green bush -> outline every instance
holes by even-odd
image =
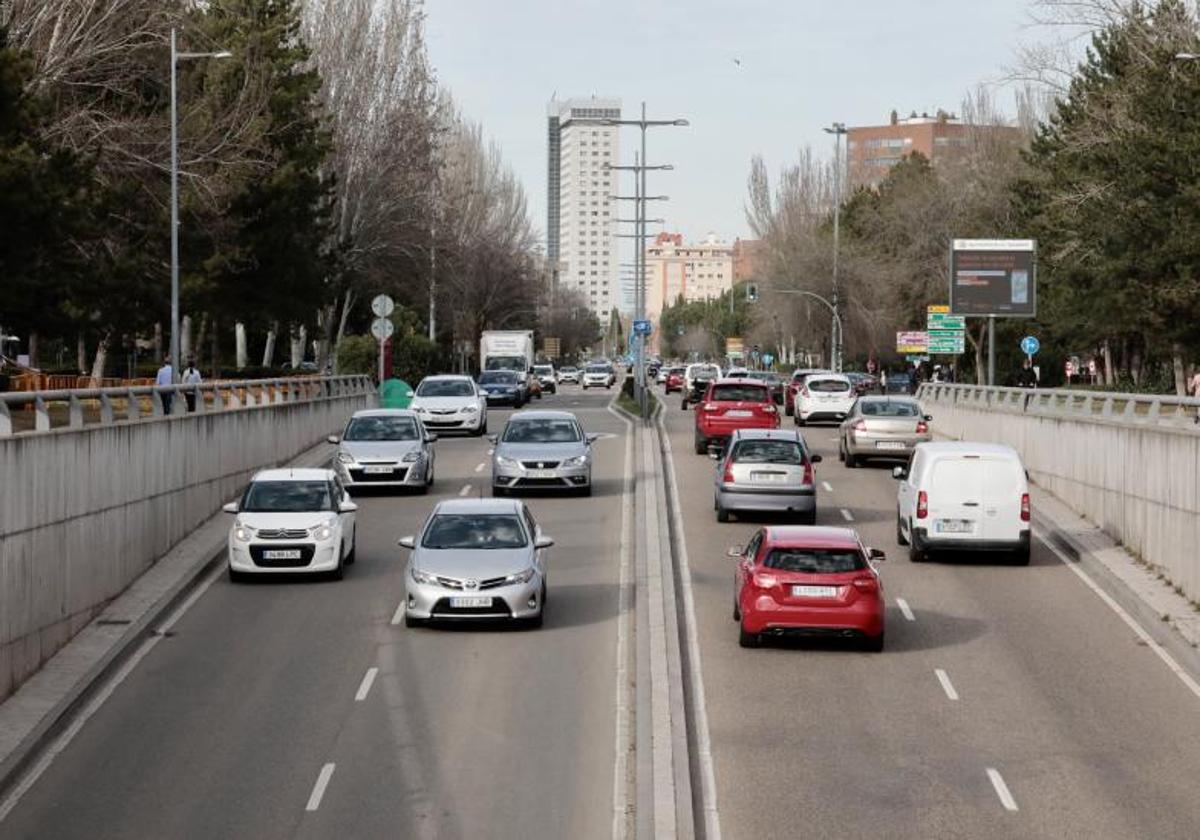
[[[441,372],[443,363],[442,353],[438,344],[421,335],[414,334],[393,340],[393,376],[415,386],[425,376]]]
[[[335,371],[342,375],[365,374],[369,375],[377,373],[379,353],[378,342],[371,336],[345,336],[337,345]]]

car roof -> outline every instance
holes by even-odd
[[[500,499],[492,497],[484,498],[459,498],[444,500],[438,503],[433,510],[433,514],[479,514],[520,513],[524,506],[523,502],[517,499]]]
[[[740,428],[733,431],[732,436],[742,440],[780,440],[804,443],[799,430],[750,428]]]
[[[274,468],[272,469],[262,470],[254,474],[252,481],[327,481],[333,479],[334,475],[332,470],[320,468]]]
[[[1008,445],[984,442],[960,441],[935,441],[918,443],[916,448],[933,456],[944,454],[977,455],[996,455],[1008,457],[1019,457],[1014,449]]]
[[[377,408],[373,409],[365,409],[354,412],[352,418],[372,416],[387,416],[416,417],[415,411],[408,409],[385,408]]]
[[[434,380],[460,380],[471,381],[471,377],[463,374],[439,374],[422,377],[421,383],[422,382]]]
[[[819,372],[821,373],[812,374],[809,378],[818,379],[823,379],[850,383],[850,378],[843,374],[834,372]]]
[[[516,420],[535,419],[569,419],[578,422],[578,419],[574,413],[567,411],[547,409],[537,409],[514,412],[509,419],[509,423]]]
[[[859,398],[860,402],[865,403],[883,403],[892,402],[915,403],[919,404],[919,400],[914,396],[902,394],[889,394],[885,395],[873,394],[868,394]]]
[[[859,539],[857,533],[852,529],[843,527],[809,526],[775,526],[766,528],[766,542],[773,547],[844,548],[859,548]]]
[[[764,383],[760,380],[743,376],[723,376],[712,383],[713,385],[738,384],[755,386],[760,387],[764,387]]]

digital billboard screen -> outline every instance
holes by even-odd
[[[1036,314],[1036,242],[1032,240],[956,240],[952,242],[950,261],[950,309],[953,314],[966,316],[1031,317]]]

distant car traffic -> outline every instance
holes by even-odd
[[[795,514],[796,520],[802,524],[814,524],[816,520],[817,496],[814,465],[821,461],[821,455],[809,452],[800,434],[793,430],[740,429],[734,431],[723,453],[711,453],[717,463],[714,493],[714,506],[718,522],[727,522],[731,513],[747,511],[771,512]]]
[[[1007,445],[953,441],[917,444],[909,467],[896,467],[892,474],[900,481],[897,496],[897,541],[908,547],[911,562],[922,562],[929,554],[942,551],[1006,553],[1019,566],[1030,562],[1030,496],[1025,470],[1017,453]]]
[[[592,488],[592,464],[591,447],[597,435],[585,434],[575,414],[563,411],[524,411],[512,415],[502,433],[493,437],[492,491],[494,496],[502,496],[514,491],[537,489],[544,490],[567,490],[580,495],[590,495]]]
[[[481,371],[478,381],[481,390],[485,393],[488,405],[499,404],[508,404],[518,408],[525,404],[528,399],[527,386],[524,377],[513,371],[502,370]]]
[[[548,589],[545,551],[554,544],[552,539],[541,532],[528,508],[519,500],[475,499],[456,499],[439,502],[418,535],[401,538],[400,545],[411,550],[404,576],[406,589],[405,624],[411,628],[432,620],[468,620],[502,619],[520,621],[536,627],[542,626]]]
[[[911,371],[899,371],[897,372],[886,372],[883,376],[883,385],[882,390],[884,394],[914,394],[916,390],[916,383]]]
[[[612,365],[607,363],[590,363],[584,370],[582,380],[582,388],[586,390],[592,387],[602,387],[608,389],[615,384],[615,371]]]
[[[410,408],[415,411],[427,429],[440,433],[451,431],[466,431],[476,435],[486,434],[487,428],[487,397],[470,377],[463,375],[439,375],[426,377],[418,384]]]
[[[437,438],[425,428],[417,413],[410,409],[370,409],[357,412],[350,419],[341,436],[332,435],[327,439],[338,446],[333,465],[345,487],[371,486],[409,487],[424,493],[434,483],[435,451],[432,444]]]
[[[553,365],[549,364],[533,365],[533,373],[535,378],[539,382],[543,392],[556,393],[557,387],[557,379]]]
[[[251,576],[284,573],[324,573],[340,580],[345,566],[355,561],[357,505],[352,501],[334,472],[327,469],[288,469],[265,470],[255,474],[238,501],[223,505],[223,511],[236,515],[228,536],[227,567],[230,580],[236,582]]]
[[[735,430],[752,428],[775,429],[780,426],[780,415],[771,398],[769,388],[762,383],[745,379],[718,379],[710,384],[701,401],[697,402],[694,423],[694,445],[696,454],[704,454],[710,444],[725,442]]]
[[[902,459],[907,461],[918,444],[932,439],[929,423],[933,417],[923,414],[920,405],[915,398],[904,396],[871,396],[858,397],[851,411],[839,428],[839,458],[851,469],[863,462],[874,459]]]
[[[874,564],[884,559],[884,552],[864,546],[856,532],[846,528],[786,526],[759,529],[744,548],[731,548],[728,553],[735,558],[733,618],[739,622],[739,644],[743,647],[757,647],[764,636],[809,636],[858,640],[868,651],[882,652],[885,642],[885,605],[882,582]]]
[[[557,378],[559,383],[569,383],[578,384],[580,380],[580,372],[578,368],[574,366],[565,366],[557,370]]]
[[[841,422],[849,413],[857,397],[848,378],[841,374],[815,374],[806,377],[797,393],[793,414],[796,424],[800,426],[814,422]]]
[[[856,394],[860,396],[877,392],[879,385],[878,380],[870,374],[861,372],[857,372],[851,371],[844,374],[851,382]]]
[[[772,398],[777,406],[782,407],[784,403],[785,395],[785,387],[782,377],[778,374],[772,371],[749,371],[745,377],[766,383],[771,391]]]

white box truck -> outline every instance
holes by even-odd
[[[504,331],[484,331],[481,336],[479,361],[481,372],[503,370],[516,371],[521,381],[523,402],[528,400],[531,390],[532,367],[535,359],[534,338],[533,332],[528,330],[508,330]]]

